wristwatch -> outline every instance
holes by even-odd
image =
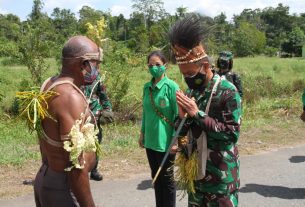
[[[194,118],[198,119],[202,119],[206,117],[208,115],[206,113],[200,110],[198,110],[198,111],[194,117]]]

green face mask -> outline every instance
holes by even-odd
[[[165,66],[163,65],[159,66],[153,66],[149,67],[149,71],[151,75],[155,78],[158,78],[164,74],[165,70]]]

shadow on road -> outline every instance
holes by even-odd
[[[242,193],[250,193],[255,192],[265,197],[276,197],[284,199],[305,199],[305,188],[291,188],[280,186],[272,186],[256,184],[246,184],[246,186],[241,188],[240,191]]]
[[[289,158],[290,162],[293,163],[298,163],[305,162],[305,156],[291,156],[293,157]]]
[[[137,189],[140,190],[146,190],[150,188],[152,188],[152,180],[142,180],[144,181],[140,181],[142,182],[138,184]]]

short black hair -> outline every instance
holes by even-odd
[[[167,63],[167,59],[162,51],[158,50],[154,51],[152,51],[147,57],[147,63],[149,63],[149,61],[152,56],[156,56],[160,58],[164,65],[165,64]]]

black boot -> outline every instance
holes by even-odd
[[[91,169],[90,177],[91,179],[96,181],[100,181],[104,178],[103,177],[99,171],[98,170],[98,165],[99,161],[98,156],[96,162],[96,163],[92,170]]]
[[[92,170],[91,169],[90,177],[92,180],[99,181],[103,180],[103,176],[102,175],[98,170],[99,157],[97,155],[96,158],[96,163]],[[99,143],[101,143],[102,137],[102,127],[101,129],[100,124],[98,124],[99,133],[97,134]]]
[[[92,180],[99,181],[103,180],[103,176],[102,175],[97,169],[93,169],[90,174],[90,177]]]

